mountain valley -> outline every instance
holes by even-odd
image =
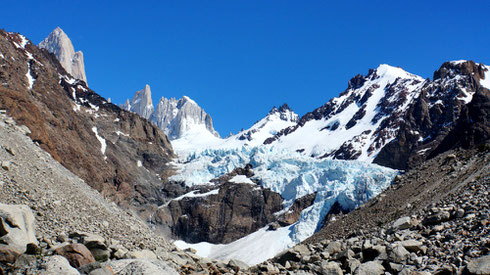
[[[154,107],[149,84],[118,107],[87,87],[83,54],[75,52],[69,37],[57,27],[38,47],[21,34],[0,30],[0,142],[1,221],[0,267],[7,274],[54,274],[54,267],[71,274],[387,274],[490,274],[488,222],[489,217],[490,87],[490,66],[466,60],[445,62],[434,72],[433,79],[426,79],[385,64],[351,79],[343,93],[300,117],[286,104],[273,108],[253,125],[225,138],[214,129],[212,116],[186,95],[179,99],[162,97]],[[25,233],[30,239],[14,250],[16,229],[9,205],[26,205],[34,232]]]

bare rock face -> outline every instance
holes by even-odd
[[[480,85],[480,81],[488,70],[483,65],[470,61],[464,62],[446,62],[435,72],[433,81],[427,81],[421,89],[420,96],[411,104],[402,121],[396,138],[385,146],[374,160],[375,163],[399,169],[403,169],[415,167],[427,159],[456,147],[473,148],[490,138],[490,90]]]
[[[173,171],[169,163],[174,156],[173,149],[166,135],[148,121],[133,113],[125,111],[110,103],[88,88],[84,82],[75,79],[68,75],[54,55],[35,46],[22,35],[0,31],[0,51],[4,57],[0,59],[0,107],[20,125],[26,125],[30,130],[30,137],[62,164],[104,195],[125,206],[139,208],[151,203],[161,204],[165,199],[161,191],[162,182]]]
[[[281,210],[283,198],[278,194],[268,189],[258,188],[254,185],[243,183],[227,183],[215,186],[213,190],[194,191],[194,196],[190,196],[172,200],[155,214],[156,222],[170,226],[173,234],[188,242],[200,242],[204,241],[214,243],[228,243],[252,233],[277,219],[273,214]]]
[[[83,81],[87,83],[84,65],[83,54],[81,51],[75,52],[71,41],[63,30],[58,26],[48,37],[39,44],[39,47],[47,50],[55,55],[64,69],[70,74],[74,77]]]
[[[120,107],[126,110],[136,113],[145,118],[149,119],[152,114],[154,110],[153,104],[151,96],[151,90],[149,85],[146,85],[145,88],[136,92],[134,97],[130,102],[128,98],[128,100]]]

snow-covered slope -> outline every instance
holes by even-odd
[[[219,139],[219,133],[214,130],[211,116],[204,111],[195,101],[186,96],[177,100],[174,98],[169,99],[162,97],[155,108],[152,101],[150,86],[146,85],[144,89],[136,92],[134,98],[130,101],[129,99],[119,107],[136,113],[148,119],[164,131],[171,140],[181,139],[185,140],[189,139],[194,140],[203,140],[200,138],[210,136],[211,140]]]
[[[190,131],[185,135],[179,139],[171,141],[176,152],[180,155],[184,156],[189,153],[202,151],[206,149],[227,149],[240,148],[244,146],[254,147],[262,145],[266,139],[271,138],[281,130],[294,125],[299,121],[299,117],[288,105],[284,104],[278,108],[273,107],[266,116],[255,123],[248,129],[243,130],[236,134],[223,139],[213,136],[198,130]]]
[[[402,69],[383,64],[374,70],[370,70],[366,77],[359,75],[350,80],[348,89],[338,97],[331,100],[323,106],[304,116],[300,122],[282,135],[278,136],[273,144],[275,147],[300,151],[307,155],[318,157],[328,157],[342,159],[372,160],[383,145],[393,139],[396,133],[398,125],[397,120],[401,118],[412,100],[419,95],[419,89],[423,83],[424,79],[420,77],[406,72]],[[391,121],[390,125],[386,125],[387,121]]]
[[[74,77],[78,79],[83,80],[86,84],[87,82],[84,65],[83,55],[82,51],[75,52],[71,41],[63,30],[58,26],[48,37],[39,44],[39,47],[47,50],[55,55],[65,70]]]
[[[224,259],[237,258],[251,264],[255,264],[269,258],[309,237],[320,228],[325,217],[335,203],[340,204],[344,210],[351,210],[355,208],[378,194],[390,184],[397,171],[369,163],[356,161],[329,160],[325,159],[321,160],[286,150],[280,150],[267,146],[262,146],[253,148],[245,147],[237,149],[206,150],[200,153],[191,155],[180,165],[181,171],[171,179],[179,181],[184,180],[186,184],[191,185],[206,183],[211,179],[231,171],[236,167],[242,167],[249,163],[253,166],[254,177],[251,179],[257,179],[262,187],[268,188],[280,194],[285,199],[283,212],[287,211],[295,200],[308,194],[317,193],[314,204],[303,211],[298,222],[290,226],[284,227],[274,231],[268,231],[264,228],[236,241],[226,245],[215,245],[206,243],[194,244],[187,244],[179,240],[176,244],[182,248],[191,247],[197,249],[199,255],[213,258]]]

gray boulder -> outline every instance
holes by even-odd
[[[466,268],[469,273],[472,274],[479,274],[477,275],[484,274],[490,274],[490,255],[489,255],[471,260],[468,264]]]
[[[384,274],[384,268],[379,262],[375,261],[371,261],[362,264],[355,270],[354,274],[359,275],[379,275]]]
[[[81,274],[76,269],[71,266],[67,259],[62,256],[58,255],[54,255],[54,256],[47,257],[45,261],[45,266],[46,274],[56,274],[73,275],[77,275]]]
[[[120,275],[137,275],[141,274],[152,275],[166,274],[171,275],[178,275],[179,273],[169,266],[164,262],[156,260],[132,259],[121,260],[113,261],[109,263],[115,274]]]
[[[25,252],[28,244],[33,244],[38,245],[38,242],[35,236],[34,221],[35,221],[34,216],[30,208],[25,205],[9,205],[0,203],[0,237],[1,241],[0,248],[14,251],[21,254]]]
[[[322,274],[331,275],[342,275],[343,273],[343,272],[338,263],[334,262],[328,262],[324,261],[326,262],[322,262],[321,267]]]

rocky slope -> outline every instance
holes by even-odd
[[[104,195],[125,206],[142,207],[149,203],[161,204],[165,199],[160,191],[162,181],[172,170],[169,163],[174,156],[171,144],[165,134],[146,120],[135,114],[123,110],[107,101],[88,88],[84,82],[72,78],[63,68],[54,55],[37,47],[20,34],[10,33],[1,30],[0,35],[0,107],[18,123],[26,126],[31,130],[30,137],[38,143],[58,161]]]
[[[307,274],[388,274],[451,274],[489,274],[490,266],[489,209],[490,164],[489,144],[474,150],[458,150],[445,153],[430,160],[400,177],[392,187],[362,207],[345,215],[332,215],[321,231],[305,242],[283,253],[272,260],[252,268],[250,271],[265,274],[290,274],[300,270]]]
[[[75,52],[71,41],[64,31],[58,26],[48,37],[39,44],[39,47],[45,49],[56,56],[62,66],[69,74],[77,79],[84,81],[87,85],[87,79],[86,77],[82,50]]]
[[[419,164],[428,158],[451,147],[448,134],[456,129],[456,125],[464,120],[478,119],[478,125],[473,128],[475,140],[465,142],[472,145],[488,138],[490,132],[488,128],[488,116],[484,113],[478,113],[478,108],[471,106],[479,106],[488,102],[490,85],[485,84],[490,74],[486,66],[470,61],[445,62],[435,74],[433,80],[426,80],[397,68],[382,64],[376,70],[370,70],[366,76],[358,75],[350,80],[348,87],[339,97],[331,100],[319,108],[303,116],[296,125],[284,129],[275,136],[266,140],[264,144],[270,144],[282,148],[291,148],[309,155],[323,158],[368,160],[386,166],[402,169]]]
[[[170,274],[188,274],[198,272],[206,274],[217,273],[218,269],[229,271],[237,270],[238,266],[231,266],[224,263],[200,258],[192,254],[177,250],[162,236],[151,230],[144,221],[130,211],[122,209],[107,200],[85,182],[55,160],[34,141],[29,136],[31,131],[25,126],[16,125],[15,121],[6,115],[4,110],[0,110],[0,237],[0,274]],[[31,236],[24,242],[22,233]],[[24,244],[23,248],[17,245]]]
[[[178,100],[174,98],[169,99],[162,97],[156,107],[156,109],[153,105],[150,88],[147,84],[144,89],[136,92],[131,102],[129,99],[120,107],[126,110],[136,113],[146,118],[163,130],[172,141],[183,137],[191,131],[194,138],[201,134],[209,134],[219,138],[219,134],[214,130],[211,116],[204,111],[197,103],[186,96]]]

